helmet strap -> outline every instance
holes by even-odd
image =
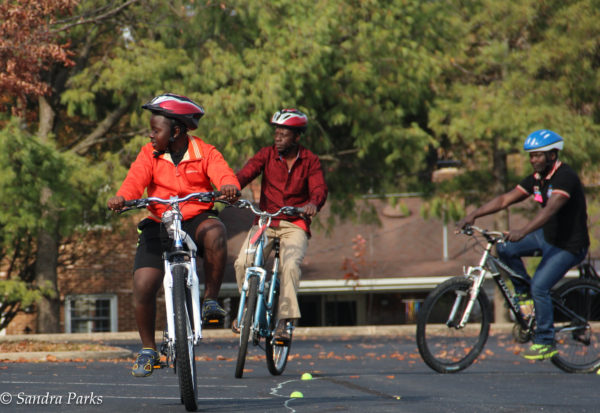
[[[543,174],[544,176],[548,174],[553,168],[555,164],[558,159],[558,155],[557,151],[553,150],[545,152],[544,151],[544,155],[546,162],[546,166]],[[552,158],[551,154],[555,154],[554,158],[553,156]]]

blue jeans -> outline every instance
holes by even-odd
[[[496,245],[499,258],[518,274],[531,281],[530,290],[526,283],[518,279],[512,278],[517,293],[531,293],[534,303],[536,318],[536,325],[534,343],[539,344],[554,344],[553,306],[550,295],[550,290],[565,274],[568,270],[581,262],[587,253],[587,248],[582,249],[577,255],[552,245],[544,239],[543,229],[538,229],[517,242],[508,242]],[[541,255],[542,259],[537,268],[533,278],[528,275],[521,257]]]

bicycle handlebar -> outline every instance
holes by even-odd
[[[498,231],[489,231],[473,225],[467,225],[461,229],[460,232],[466,235],[470,236],[474,235],[474,231],[479,233],[485,237],[486,239],[495,243],[504,241],[506,237],[505,233]]]
[[[180,198],[176,196],[166,199],[156,197],[152,197],[129,200],[124,202],[124,208],[117,212],[122,213],[134,209],[138,209],[146,207],[152,203],[157,203],[169,205],[172,205],[192,200],[194,200],[205,203],[218,202],[231,205],[228,201],[216,199],[223,194],[219,191],[214,191],[210,192],[202,192],[192,193]]]
[[[259,209],[250,201],[243,199],[239,199],[233,206],[240,208],[249,208],[256,216],[263,217],[272,218],[282,214],[289,216],[299,216],[304,212],[304,208],[300,207],[288,206],[284,206],[280,208],[277,212],[273,213],[266,212]]]

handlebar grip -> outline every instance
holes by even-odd
[[[134,207],[138,206],[139,202],[139,200],[135,200],[136,199],[132,200],[128,200],[124,201],[123,206],[126,207]]]
[[[224,194],[220,191],[213,191],[212,194],[213,198],[215,199],[223,195]],[[239,197],[241,196],[241,191],[239,190],[236,191],[236,196]]]
[[[284,215],[293,216],[297,216],[302,214],[303,212],[304,214],[304,208],[300,207],[287,207],[287,208],[282,211],[282,212]]]

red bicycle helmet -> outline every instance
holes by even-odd
[[[170,93],[168,93],[157,96],[149,102],[143,105],[142,108],[149,110],[153,113],[178,120],[182,122],[186,126],[188,130],[193,130],[197,128],[199,120],[205,113],[203,108],[187,97]]]
[[[271,124],[275,126],[283,127],[302,132],[306,131],[307,125],[307,116],[303,113],[295,109],[282,109],[275,113],[271,119]]]

